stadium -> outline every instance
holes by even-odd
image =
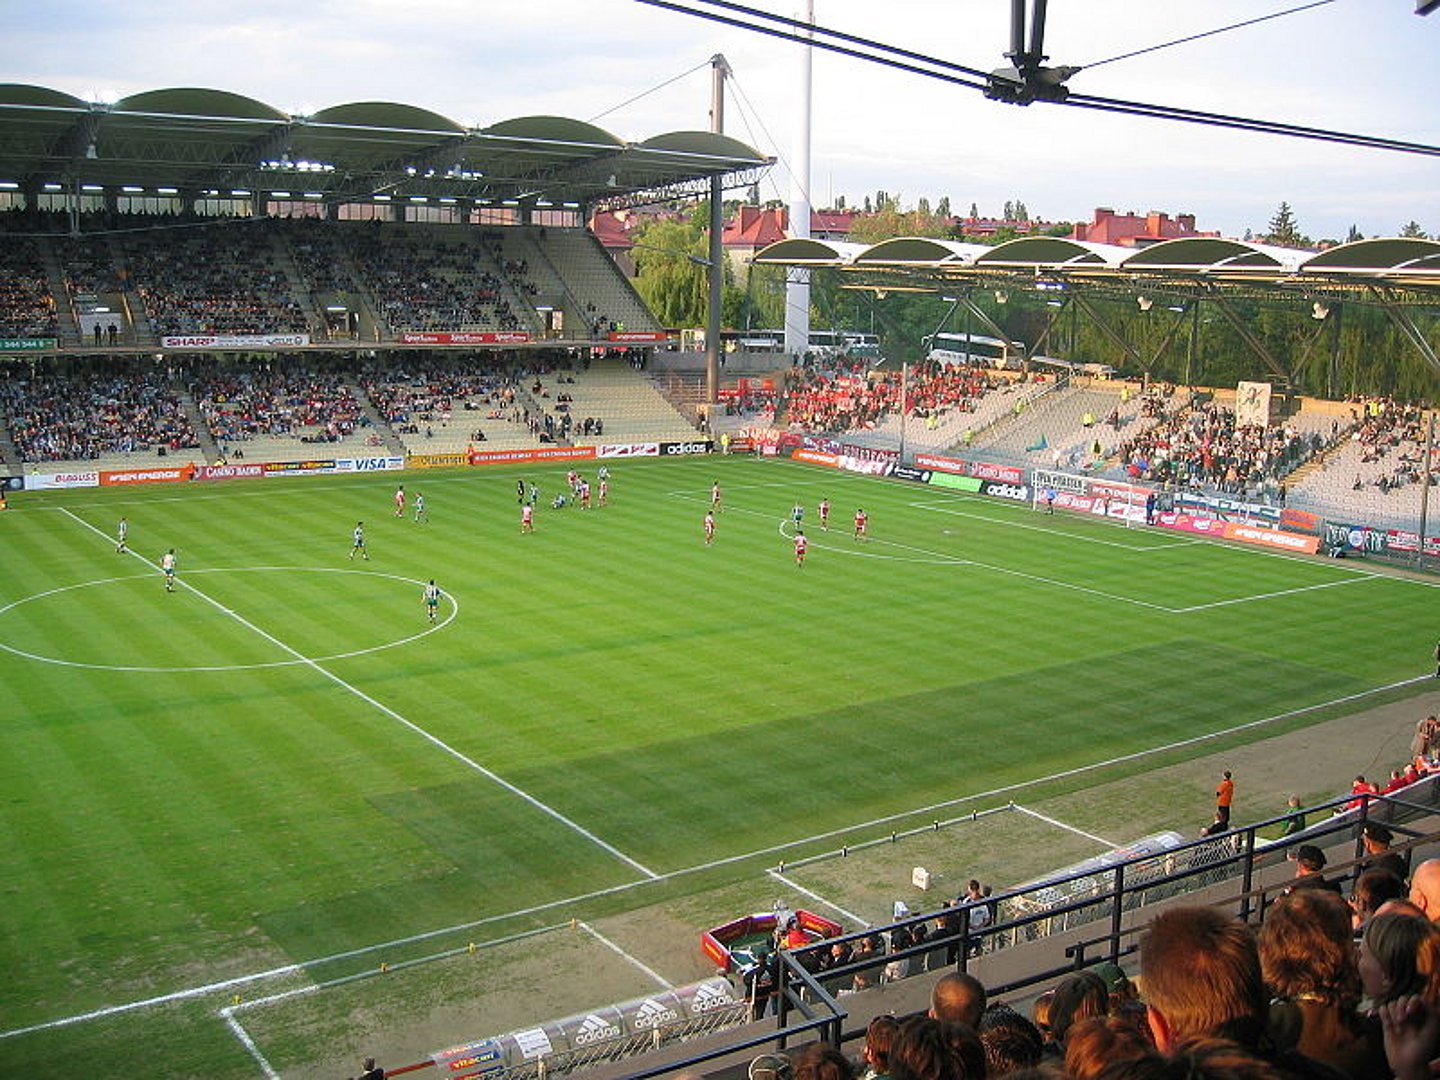
[[[15,1076],[311,1077],[353,1075],[373,1056],[386,1076],[744,1076],[756,1056],[827,1043],[857,1058],[872,1017],[923,1012],[941,975],[963,970],[1022,1011],[1063,977],[1108,961],[1136,974],[1141,931],[1161,905],[1202,901],[1257,926],[1290,884],[1301,845],[1318,846],[1348,893],[1367,865],[1360,829],[1383,820],[1414,865],[1434,854],[1437,762],[1416,730],[1439,710],[1435,407],[1440,241],[1382,236],[1314,252],[1214,237],[1132,249],[1033,235],[986,247],[924,237],[779,240],[753,259],[887,311],[913,301],[940,327],[928,341],[848,326],[792,356],[740,328],[668,329],[591,226],[597,213],[730,197],[772,168],[772,157],[719,132],[673,131],[630,142],[586,120],[529,115],[477,128],[406,103],[344,103],[303,116],[228,91],[155,89],[103,106],[45,86],[0,88],[0,668],[6,784],[0,1071]],[[1419,364],[1421,392],[1317,394],[1314,359],[1360,327]],[[1164,377],[1182,341],[1231,328],[1244,377],[1192,384]],[[1218,781],[1234,772],[1234,822],[1210,831]],[[1305,334],[1263,336],[1264,311],[1295,311]],[[1083,318],[1113,350],[1086,352],[1062,328]],[[755,987],[774,963],[770,1008]]]

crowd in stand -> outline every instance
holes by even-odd
[[[1235,411],[1213,401],[1167,411],[1162,402],[1152,407],[1155,424],[1122,444],[1119,456],[1132,479],[1183,486],[1204,486],[1235,494],[1284,476],[1287,472],[1321,452],[1326,440],[1318,433],[1300,433],[1290,423],[1266,426],[1237,424]]]
[[[786,374],[782,402],[788,424],[806,431],[834,433],[874,428],[887,416],[904,414],[928,422],[936,422],[951,411],[974,411],[978,400],[992,390],[1010,384],[1002,375],[969,365],[920,364],[909,372],[903,407],[901,401],[901,371],[871,371],[865,361],[837,357],[823,366],[792,367]],[[741,409],[755,407],[757,402],[741,400]],[[758,402],[761,409],[769,402]]]
[[[302,442],[329,443],[339,441],[365,421],[361,406],[340,373],[308,370],[293,363],[251,366],[209,371],[195,379],[190,389],[212,435],[222,446],[261,437],[297,435]]]
[[[25,461],[93,460],[103,455],[152,451],[173,452],[198,447],[198,442],[178,396],[171,389],[168,374],[149,369],[111,370],[103,365],[80,373],[43,375],[19,374],[0,383],[0,406],[14,442]]]
[[[251,223],[241,222],[222,227],[123,234],[122,246],[129,278],[140,295],[153,330],[159,335],[304,333],[309,329],[307,316],[292,294],[287,276],[278,265],[273,244],[273,224],[261,221]]]
[[[0,337],[33,338],[53,338],[58,336],[58,320],[45,266],[38,240],[27,236],[6,236],[0,246]]]
[[[1393,466],[1379,475],[1372,483],[1383,493],[1389,494],[1411,484],[1423,482],[1425,471],[1424,461],[1426,438],[1424,409],[1420,405],[1400,403],[1391,398],[1366,398],[1360,400],[1351,412],[1352,428],[1350,438],[1362,448],[1362,463],[1369,464],[1384,461],[1392,462]],[[1365,485],[1358,474],[1353,488],[1358,490]],[[1432,473],[1431,484],[1437,482]]]
[[[369,229],[342,234],[354,258],[377,299],[383,320],[394,330],[439,331],[488,328],[506,331],[521,330],[524,325],[505,294],[506,278],[489,269],[477,268],[483,252],[474,244],[461,241],[427,240],[404,233],[388,231],[377,221]],[[533,292],[527,277],[528,265],[511,263],[506,265],[511,287],[523,293]]]
[[[383,419],[399,434],[432,434],[434,426],[448,426],[456,411],[482,413],[482,419],[529,425],[532,411],[516,396],[522,381],[532,370],[512,362],[502,364],[480,357],[465,357],[452,360],[431,359],[413,368],[403,362],[400,368],[373,368],[362,375],[360,385]],[[475,428],[471,438],[481,442],[485,437],[482,428]]]
[[[1151,919],[1139,943],[1138,979],[1109,961],[1069,974],[1041,993],[1024,1012],[990,999],[985,986],[973,973],[953,970],[934,983],[928,1009],[908,1016],[880,1016],[870,1023],[857,1061],[820,1042],[789,1056],[766,1054],[752,1063],[770,1076],[833,1080],[992,1080],[1004,1077],[1062,1080],[1430,1080],[1440,1045],[1440,859],[1419,864],[1412,874],[1397,854],[1370,855],[1362,879],[1378,874],[1393,879],[1391,898],[1369,912],[1346,900],[1333,883],[1299,865],[1295,884],[1271,904],[1259,929],[1209,906],[1169,906]]]

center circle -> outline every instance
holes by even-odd
[[[289,659],[229,665],[173,665],[161,666],[94,663],[28,651],[0,639],[0,650],[37,662],[88,670],[144,673],[227,672],[311,665],[363,656],[409,644],[448,626],[458,615],[459,603],[450,593],[443,593],[449,607],[445,616],[419,632],[362,648],[316,656],[296,655]],[[182,574],[182,579],[214,574],[281,573],[289,575],[309,573],[343,573],[390,580],[423,590],[427,582],[392,574],[355,568],[262,566],[258,567],[195,569]],[[138,580],[154,580],[153,572],[91,580],[38,592],[0,607],[0,620],[17,608],[68,593]],[[198,589],[193,589],[201,598],[213,605],[217,614],[236,620],[237,624],[287,650],[291,647],[268,632],[252,626],[240,613],[234,612]]]

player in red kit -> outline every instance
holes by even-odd
[[[707,546],[713,544],[715,532],[716,524],[713,513],[707,512],[703,520],[704,534],[704,541]]]
[[[830,504],[828,499],[822,499],[818,509],[819,520],[823,530],[828,531],[828,519],[830,512]]]
[[[806,537],[802,530],[797,532],[794,538],[794,543],[795,559],[797,567],[803,567],[808,544]]]
[[[403,517],[405,513],[406,498],[403,486],[399,486],[394,494],[395,517]]]
[[[532,503],[526,502],[522,507],[521,533],[531,533],[534,531],[533,524],[533,515],[534,507]]]
[[[868,524],[868,516],[863,509],[857,509],[854,519],[854,538],[862,540],[866,538],[866,532]]]

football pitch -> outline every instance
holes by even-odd
[[[1338,715],[1426,676],[1440,598],[1434,584],[1345,562],[1289,557],[784,462],[713,458],[611,465],[609,506],[552,508],[566,465],[383,474],[22,495],[0,519],[0,740],[8,767],[0,808],[0,936],[7,979],[0,991],[0,1074],[257,1077],[260,1056],[285,1057],[285,1030],[253,1052],[221,1014],[224,1003],[326,983],[494,939],[726,887],[776,864],[916,825],[1040,783],[1074,790]],[[534,533],[521,534],[516,478],[539,486]],[[791,508],[800,502],[810,545],[803,568],[793,558]],[[714,544],[705,545],[702,522],[715,482],[724,490]],[[167,592],[158,561],[171,548],[179,557],[175,591]],[[869,513],[869,539],[855,540],[849,522],[859,507]],[[363,520],[369,558],[352,557],[352,529]],[[443,593],[432,623],[422,597],[432,578]],[[356,1011],[391,991],[366,982]],[[411,500],[399,518],[391,496],[402,482]],[[498,1033],[480,1019],[455,1039]],[[815,508],[826,497],[835,506],[827,532]],[[423,492],[430,520],[414,520],[415,494]],[[126,517],[129,549],[117,552],[116,527]],[[537,998],[532,1019],[556,1015]]]

